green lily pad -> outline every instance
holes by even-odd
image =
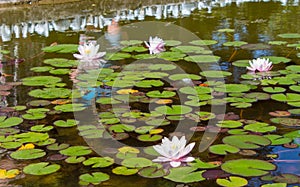
[[[145,158],[139,157],[135,157],[137,158],[127,158],[122,161],[121,164],[126,167],[131,168],[139,168],[151,166],[153,163],[152,161]]]
[[[225,120],[223,121],[219,121],[216,125],[223,128],[235,128],[243,126],[243,123],[239,122],[240,121],[229,120]]]
[[[67,158],[66,157],[65,162],[66,162],[70,164],[76,164],[81,163],[86,160],[86,158],[81,156],[82,157],[72,156]]]
[[[228,144],[239,148],[242,149],[256,149],[261,147],[262,146],[266,146],[271,144],[271,141],[267,138],[261,136],[255,135],[230,135],[232,136],[227,136],[222,139],[224,140],[222,140],[224,144]]]
[[[158,70],[167,71],[172,70],[177,68],[178,67],[172,64],[153,64],[147,67],[151,70]]]
[[[163,91],[161,92],[157,90],[153,90],[155,91],[150,91],[146,93],[147,96],[153,98],[168,98],[172,97],[176,95],[176,93],[171,91]]]
[[[61,143],[62,144],[55,143],[54,144],[48,145],[47,148],[49,150],[58,151],[56,150],[61,150],[65,149],[69,147],[69,144]]]
[[[109,97],[102,97],[98,99],[97,98],[96,102],[102,104],[118,104],[123,103],[113,98]]]
[[[241,177],[231,176],[227,179],[224,179],[218,178],[216,181],[217,184],[221,186],[228,187],[239,187],[246,186],[248,183],[247,179]]]
[[[133,52],[143,52],[148,51],[148,49],[142,46],[128,46],[121,49],[121,51],[125,52],[130,52],[128,53]]]
[[[22,144],[21,142],[2,142],[1,144],[0,142],[0,147],[4,148],[5,149],[15,149],[23,145]]]
[[[116,125],[111,125],[109,128],[110,131],[115,133],[130,132],[134,131],[135,130],[135,126],[131,125],[121,124],[114,124]]]
[[[269,124],[260,122],[255,122],[257,123],[252,123],[245,126],[244,125],[244,129],[250,131],[254,132],[258,132],[262,133],[271,132],[276,130],[276,126],[270,126]]]
[[[260,187],[287,187],[287,183],[274,183],[270,184],[265,184]]]
[[[46,132],[51,130],[55,127],[51,126],[47,126],[43,124],[41,125],[36,125],[31,127],[30,129],[31,131],[40,132]]]
[[[282,87],[265,87],[264,86],[263,91],[270,93],[281,93],[286,91],[286,89]]]
[[[128,58],[132,57],[130,56],[132,55],[128,53],[124,53],[118,52],[117,53],[113,53],[113,54],[106,53],[105,58],[107,60],[115,60],[113,61],[118,60],[122,60]]]
[[[289,71],[300,73],[300,66],[298,65],[289,65],[291,66],[287,66],[286,69],[287,70],[291,70]]]
[[[114,159],[113,159],[109,157],[92,157],[88,159],[83,162],[83,165],[88,166],[92,165],[92,168],[102,168],[110,166],[114,163]]]
[[[199,80],[201,79],[201,76],[193,74],[173,74],[169,76],[169,80],[170,79],[174,81],[176,81],[184,79]]]
[[[217,163],[213,163],[205,162],[201,161],[199,158],[197,158],[192,162],[188,163],[188,165],[190,165],[192,167],[202,169],[208,169],[215,168],[219,166]]]
[[[296,127],[300,126],[300,119],[288,118],[271,118],[271,120],[270,118],[271,122],[284,125],[292,127]]]
[[[236,175],[247,177],[252,177],[265,175],[269,173],[269,171],[275,170],[276,168],[276,166],[266,161],[253,159],[239,159],[235,160],[232,160],[228,161],[221,165],[222,170],[223,170],[226,172]]]
[[[271,140],[272,144],[270,145],[280,145],[288,143],[289,143],[293,140],[290,138],[284,137],[279,135],[271,134],[263,136],[267,138],[270,140]]]
[[[284,45],[288,43],[287,41],[269,41],[268,44],[273,45]]]
[[[46,155],[46,152],[41,149],[24,149],[22,150],[18,150],[10,154],[10,155],[13,159],[22,160],[35,159],[40,158]]]
[[[296,92],[300,92],[300,86],[298,85],[293,85],[289,87],[290,89]]]
[[[143,169],[139,170],[138,174],[143,177],[148,178],[157,178],[165,176],[167,173],[162,167],[154,166],[148,166],[150,167],[141,168]]]
[[[58,111],[65,112],[76,112],[81,111],[87,108],[83,105],[85,104],[76,103],[74,104],[67,104],[55,106],[54,109]]]
[[[237,67],[245,67],[249,66],[249,60],[239,60],[232,62],[232,66],[233,65]]]
[[[160,106],[155,108],[155,112],[156,111],[162,114],[171,115],[177,115],[190,113],[192,110],[192,108],[187,106],[181,105],[173,105],[171,106]]]
[[[0,54],[9,54],[10,52],[11,51],[1,49],[0,52]]]
[[[252,93],[248,93],[244,95],[246,98],[253,98],[259,100],[266,100],[270,99],[270,95],[266,93],[258,92],[250,92]]]
[[[208,71],[204,71],[199,74],[205,77],[214,78],[221,78],[229,76],[233,75],[232,74],[232,73],[225,71],[219,71],[212,70]]]
[[[24,143],[34,143],[38,142],[45,141],[49,138],[49,135],[47,133],[33,132],[25,132],[27,133],[16,134],[15,133],[14,138],[17,138],[19,142]]]
[[[236,103],[231,103],[230,106],[233,106],[237,108],[247,108],[252,106],[252,104],[251,103],[241,102],[234,102]]]
[[[137,174],[139,170],[134,168],[128,168],[123,166],[119,166],[113,169],[112,170],[113,173],[119,175],[123,175],[127,176],[136,174],[136,172]]]
[[[165,77],[169,75],[168,73],[162,72],[147,72],[142,75],[146,78],[153,78],[153,79],[157,78],[157,79]]]
[[[106,181],[110,179],[110,176],[108,174],[101,172],[94,172],[90,174],[89,173],[83,174],[79,176],[80,181],[79,182],[80,185],[84,185],[86,186],[90,184],[90,183],[96,185],[100,184],[102,182]]]
[[[283,34],[279,34],[278,36],[282,38],[286,38],[293,39],[300,38],[300,34],[296,33],[285,33]]]
[[[183,59],[186,55],[183,53],[179,51],[168,51],[164,52],[157,54],[157,57],[168,61],[178,61]]]
[[[55,67],[62,67],[60,68],[67,67],[65,68],[70,67],[76,67],[79,63],[79,61],[75,60],[71,60],[63,58],[53,58],[51,59],[45,59],[43,62],[43,63],[48,64]]]
[[[213,145],[209,147],[209,151],[212,153],[222,155],[227,155],[229,153],[236,153],[240,151],[240,149],[236,147],[230,145],[224,144],[216,144],[218,145]]]
[[[153,142],[161,140],[163,137],[162,135],[156,135],[158,134],[153,135],[149,134],[141,134],[143,135],[140,135],[136,138],[139,140],[145,142]]]
[[[172,47],[171,50],[176,52],[187,53],[198,53],[203,50],[205,49],[203,47],[195,46],[188,46],[182,45],[180,46]]]
[[[282,102],[291,102],[300,101],[300,94],[292,93],[287,93],[285,94],[281,93],[279,94],[275,94],[271,95],[271,98],[274,100]]]
[[[287,63],[291,61],[291,59],[285,57],[271,56],[263,56],[259,58],[267,58],[274,64],[279,64],[280,62]]]
[[[0,133],[0,137],[2,136],[4,136],[16,134],[20,132],[20,129],[10,128],[1,128]],[[1,142],[1,138],[0,138],[0,142]]]
[[[141,134],[145,134],[149,132],[151,130],[155,128],[155,126],[139,126],[141,127],[137,127],[135,130],[136,133]]]
[[[25,78],[22,79],[23,85],[30,86],[41,86],[50,85],[54,85],[62,80],[60,79],[62,78],[51,76],[34,76]]]
[[[250,90],[250,87],[248,85],[238,84],[227,84],[223,85],[220,85],[214,88],[216,90],[214,91],[229,93],[233,93],[246,92]]]
[[[39,67],[34,67],[30,69],[31,71],[38,72],[50,72],[48,71],[55,69],[53,67],[49,66],[37,66]]]
[[[144,80],[137,82],[135,85],[135,86],[145,88],[151,88],[152,86],[157,87],[163,86],[165,84],[160,80]]]
[[[70,73],[70,69],[66,69],[60,68],[58,69],[54,69],[49,71],[49,73],[56,75],[65,75]]]
[[[79,124],[79,121],[72,119],[69,119],[65,120],[58,120],[54,122],[54,125],[60,127],[71,127],[75,126]]]
[[[39,89],[31,90],[28,94],[33,97],[47,99],[62,98],[66,98],[70,97],[71,93],[71,90],[66,88],[42,88],[44,89]]]
[[[189,44],[204,46],[209,45],[213,45],[219,43],[215,40],[194,40],[188,43],[191,43]]]
[[[183,42],[176,40],[164,40],[165,45],[168,46],[176,46],[181,44]]]
[[[0,129],[3,128],[5,128],[15,126],[21,124],[23,121],[23,119],[18,117],[12,117],[0,116]]]
[[[53,52],[60,53],[74,53],[78,51],[78,45],[76,44],[56,44],[58,45],[48,46],[41,49],[45,52],[51,53]]]
[[[180,183],[188,183],[197,182],[205,180],[205,179],[206,178],[202,177],[202,173],[206,170],[199,171],[195,171],[197,170],[197,168],[191,167],[179,167],[175,168],[171,168],[169,171],[171,172],[166,176],[163,177],[165,178],[172,181]]]
[[[30,164],[26,166],[23,168],[23,172],[26,174],[35,175],[47,175],[53,173],[57,171],[61,168],[61,166],[57,164],[49,164],[49,162],[39,162],[41,163],[36,163]]]
[[[85,146],[73,146],[69,147],[67,149],[61,150],[60,149],[59,153],[67,156],[82,156],[87,155],[91,153],[92,153],[92,149],[91,151],[90,148]]]
[[[146,53],[148,54],[141,54],[133,55],[132,58],[137,59],[152,59],[157,57],[151,54]]]
[[[225,32],[234,32],[236,30],[228,28],[223,28],[225,29],[218,29],[217,32],[222,32],[220,33]]]
[[[219,56],[209,55],[191,55],[193,56],[188,56],[183,59],[189,62],[202,63],[215,63],[219,61],[220,59],[220,57]]]
[[[253,44],[246,44],[241,46],[241,49],[250,50],[267,50],[271,48],[271,46],[267,44],[261,43],[257,43]]]
[[[223,43],[223,46],[228,46],[239,47],[243,45],[247,44],[247,42],[241,41],[229,41],[231,42],[227,42]]]

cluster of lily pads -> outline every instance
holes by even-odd
[[[138,175],[147,178],[162,178],[181,183],[191,183],[214,179],[219,186],[245,186],[252,177],[259,177],[263,182],[262,187],[283,186],[300,182],[299,176],[287,173],[276,175],[276,155],[260,155],[260,159],[256,158],[260,151],[273,146],[286,146],[288,150],[299,146],[300,130],[300,121],[297,117],[300,113],[300,85],[300,65],[289,65],[278,71],[272,71],[269,65],[263,72],[256,68],[253,72],[242,74],[240,83],[225,83],[219,80],[232,76],[232,72],[212,70],[203,71],[198,74],[174,73],[180,67],[176,63],[216,64],[222,59],[204,46],[216,45],[216,40],[195,40],[183,45],[181,41],[171,40],[163,41],[157,38],[150,38],[149,44],[139,40],[121,41],[122,47],[119,52],[99,54],[95,42],[80,48],[81,56],[75,55],[79,60],[58,57],[44,60],[45,65],[31,68],[36,75],[22,79],[22,84],[31,88],[28,94],[33,100],[26,106],[7,107],[7,114],[15,114],[0,117],[0,146],[2,154],[18,161],[29,161],[33,162],[23,167],[22,172],[29,175],[47,175],[60,171],[63,162],[87,167],[87,171],[79,176],[79,185],[97,184],[109,180],[111,175]],[[229,110],[245,109],[262,100],[279,102],[290,107],[289,111],[275,111],[269,114],[273,117],[267,123],[255,119],[219,118],[220,114],[212,113],[208,108],[213,105],[228,106]],[[103,157],[95,154],[89,146],[61,142],[54,131],[66,131],[77,128],[78,135],[86,139],[104,140],[113,137],[117,140],[133,139],[142,142],[146,145],[142,151],[131,146],[125,146],[114,149],[105,150],[110,156]],[[179,140],[175,134],[172,139],[166,138],[179,122],[184,120],[197,125],[187,130],[201,138],[201,132],[220,129],[220,139],[198,158],[193,142],[188,145],[184,137]],[[85,110],[95,103],[99,118],[99,125],[83,124],[69,114]],[[78,53],[78,44],[59,44],[42,49],[48,53]],[[283,45],[299,49],[300,43],[288,43],[290,38],[300,38],[300,34],[291,33],[278,35],[288,41],[271,41],[267,44],[260,44],[260,48],[272,45]],[[65,80],[66,76],[86,60],[94,66],[99,65],[98,69],[93,68],[81,69],[72,79],[76,89],[72,89]],[[223,47],[232,47],[236,50],[254,50],[255,46],[242,41],[223,42]],[[19,169],[6,170],[0,167],[0,179],[8,179],[20,176]],[[284,57],[261,56],[274,64],[287,63],[292,60]],[[251,66],[250,59],[233,61],[234,66],[242,67]],[[99,63],[93,63],[93,56],[83,56],[87,53],[105,59],[106,67],[102,67],[103,60]],[[120,61],[133,62],[137,59],[144,59],[143,63],[133,63],[123,67],[118,65]],[[111,168],[110,174],[104,172],[99,168]],[[208,120],[214,120],[215,126],[207,126]],[[234,32],[234,30],[228,29],[218,32]],[[287,129],[283,134],[279,129]],[[162,141],[161,145],[152,146]],[[151,103],[152,109],[147,108]],[[115,164],[118,159],[120,165]],[[175,64],[165,62],[170,61]]]

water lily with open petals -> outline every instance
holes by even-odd
[[[99,59],[103,57],[106,53],[107,52],[98,52],[100,46],[95,44],[97,43],[95,42],[89,42],[79,46],[78,49],[78,50],[80,54],[73,54],[73,56],[79,60],[88,61],[98,60]]]
[[[179,139],[178,137],[174,136],[171,140],[165,137],[162,141],[162,144],[153,146],[153,147],[161,156],[160,156],[152,161],[155,162],[169,162],[172,167],[178,167],[180,166],[182,162],[191,162],[195,160],[195,159],[196,158],[187,156],[193,148],[195,144],[195,142],[191,143],[186,146],[186,141],[185,136],[184,136]]]
[[[255,59],[251,60],[253,61],[249,61],[250,67],[248,66],[247,65],[247,69],[254,72],[257,71],[262,72],[266,72],[271,70],[273,66],[272,67],[272,63],[269,59],[265,58],[259,58]]]
[[[147,42],[145,41],[146,46],[150,49],[149,50],[150,54],[157,54],[164,51],[165,50],[164,45],[165,45],[164,41],[160,38],[156,37],[154,38],[153,39],[150,35],[149,42]]]

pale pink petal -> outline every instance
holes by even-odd
[[[179,160],[182,162],[191,162],[195,160],[195,158],[193,157],[185,157]]]
[[[182,157],[186,155],[191,152],[191,151],[195,145],[195,142],[194,142],[192,143],[191,143],[188,145],[181,151],[179,156]]]
[[[153,148],[161,155],[168,158],[171,156],[167,153],[165,148],[159,145],[153,146]]]
[[[73,54],[74,57],[80,60],[84,59],[83,58],[83,56],[79,54]]]
[[[181,164],[181,162],[177,161],[174,161],[170,162],[170,165],[173,167],[179,167]]]
[[[171,159],[164,157],[156,157],[158,158],[151,160],[154,162],[170,162],[171,160]]]

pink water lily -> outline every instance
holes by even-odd
[[[153,39],[150,35],[149,42],[144,41],[146,42],[144,42],[145,44],[149,49],[150,54],[157,54],[164,51],[165,50],[164,45],[165,45],[164,41],[160,38],[156,37],[154,38]]]
[[[259,58],[255,59],[251,60],[253,61],[249,61],[250,67],[248,66],[247,65],[247,69],[254,72],[257,71],[262,72],[266,72],[271,70],[273,66],[272,67],[272,63],[269,59],[265,58]]]
[[[79,46],[78,49],[78,50],[80,54],[73,54],[73,56],[79,60],[88,61],[98,60],[99,59],[103,57],[106,53],[107,52],[98,52],[98,51],[100,47],[99,45],[96,45],[96,42],[89,42]]]
[[[187,156],[191,151],[193,148],[195,144],[195,142],[191,143],[186,146],[186,140],[184,135],[180,140],[178,137],[174,136],[171,140],[165,137],[162,141],[162,144],[153,146],[153,148],[162,156],[160,156],[153,160],[153,162],[169,162],[172,167],[178,167],[180,166],[182,162],[191,162],[195,160],[195,159],[196,158]]]

